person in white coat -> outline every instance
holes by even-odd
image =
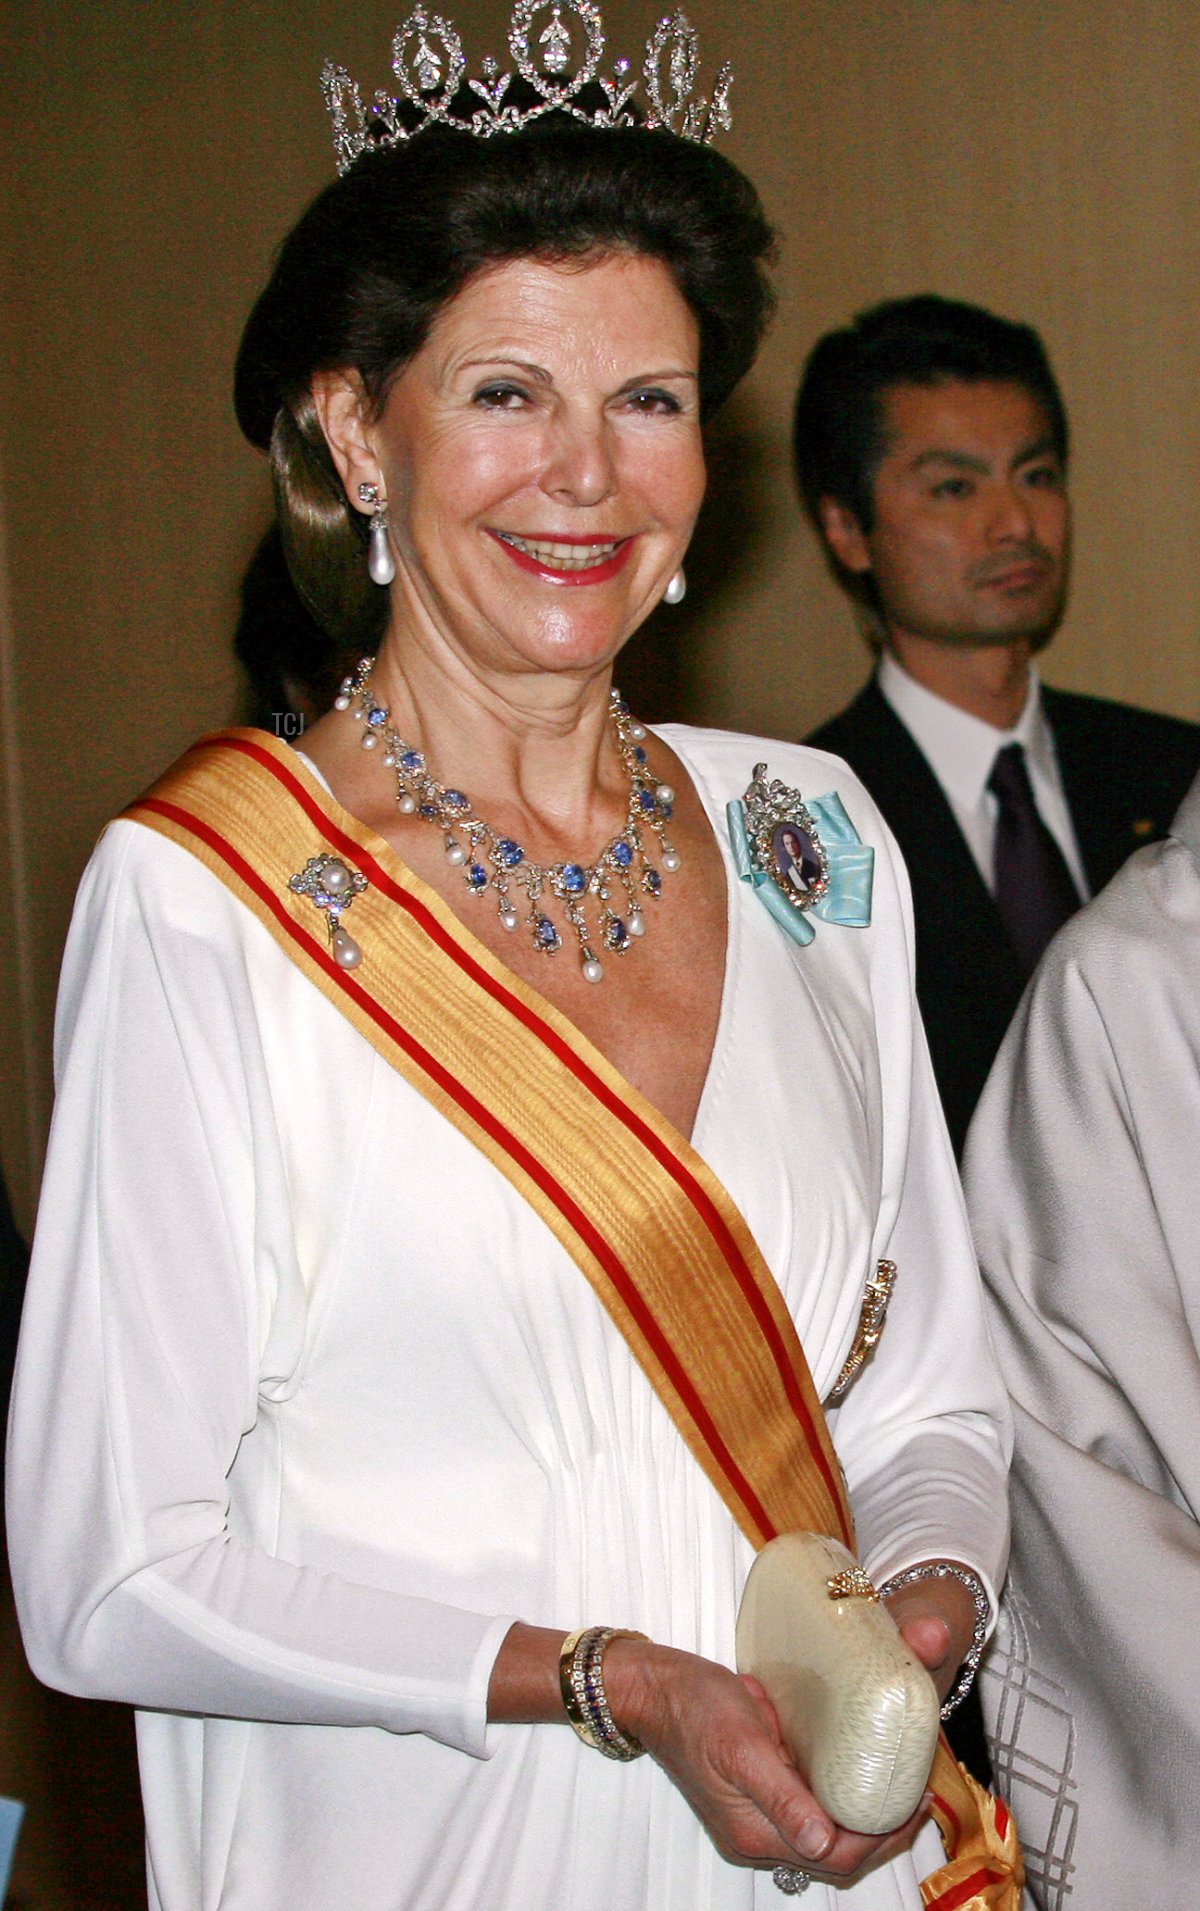
[[[1141,850],[1051,945],[1001,1051],[972,1128],[965,1162],[969,1206],[990,1302],[992,1333],[1015,1411],[1012,1565],[1000,1623],[980,1684],[998,1784],[1022,1823],[1030,1890],[1041,1911],[1087,1911],[1193,1903],[1200,1860],[1195,1774],[1200,1760],[1200,1684],[1194,1638],[1200,1599],[1200,1238],[1195,1219],[1200,1152],[1200,781],[1195,782],[1163,843]]]

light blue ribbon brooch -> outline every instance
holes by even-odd
[[[838,925],[862,928],[870,923],[874,850],[862,843],[837,794],[833,792],[805,804],[798,791],[773,778],[768,784],[766,763],[758,763],[744,797],[727,805],[728,828],[738,877],[752,885],[761,901],[787,934],[804,947],[816,934],[809,915]]]

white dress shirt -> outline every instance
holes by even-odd
[[[989,890],[994,891],[994,838],[998,803],[987,787],[998,750],[1015,741],[1023,746],[1034,796],[1040,816],[1061,849],[1082,901],[1091,895],[1062,782],[1053,735],[1042,706],[1040,678],[1032,666],[1026,703],[1015,726],[1001,730],[952,704],[915,681],[888,650],[884,650],[878,673],[879,690],[911,735],[933,770]]]

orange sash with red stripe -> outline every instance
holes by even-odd
[[[198,743],[126,815],[186,847],[229,887],[373,1047],[472,1141],[528,1200],[591,1282],[729,1512],[756,1548],[784,1530],[820,1530],[853,1547],[853,1523],[840,1468],[798,1337],[776,1282],[728,1193],[695,1151],[554,1008],[512,974],[381,841],[329,797],[290,748],[255,730],[221,732]],[[950,1862],[921,1888],[933,1911],[1018,1911],[1022,1865],[1011,1817],[958,1767],[940,1744],[930,1784]],[[368,879],[345,923],[364,952],[361,967],[346,971],[333,960],[325,921],[311,899],[288,886],[311,856],[336,856]]]

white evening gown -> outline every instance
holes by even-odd
[[[153,1907],[158,1911],[737,1911],[783,1904],[769,1874],[728,1866],[652,1759],[621,1767],[586,1749],[567,1726],[486,1726],[488,1672],[509,1623],[623,1625],[727,1663],[750,1551],[582,1275],[534,1212],[488,1162],[380,1058],[199,861],[137,823],[119,822],[105,835],[82,885],[62,986],[58,1043],[59,1094],[16,1388],[9,1527],[24,1626],[35,1670],[52,1683],[137,1704]],[[883,825],[861,786],[837,761],[797,746],[673,728],[663,732],[690,770],[725,847],[724,803],[744,791],[757,758],[810,797],[836,786],[876,859],[873,924],[865,931],[820,924],[809,948],[791,943],[729,866],[729,944],[721,1022],[692,1141],[740,1206],[788,1300],[821,1394],[840,1371],[876,1258],[896,1259],[900,1275],[880,1350],[832,1419],[869,1569],[882,1576],[928,1555],[956,1554],[994,1581],[1003,1562],[1005,1405],[987,1347],[956,1178],[913,1005],[907,888]],[[814,1885],[805,1907],[913,1911],[941,1846],[929,1830],[919,1850],[836,1896]]]

